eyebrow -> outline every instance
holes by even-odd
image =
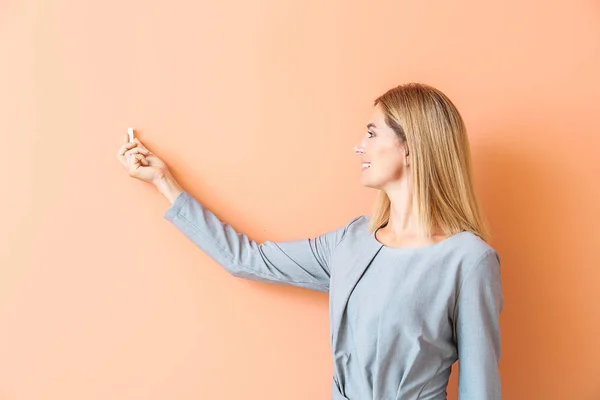
[[[366,129],[374,128],[378,129],[374,123],[368,123],[366,127],[368,128]]]

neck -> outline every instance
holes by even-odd
[[[390,208],[390,214],[389,221],[384,230],[391,236],[397,238],[408,237],[415,237],[420,236],[420,224],[416,216],[415,210],[413,208],[413,189],[408,177],[395,182],[393,187],[386,188],[385,191],[389,198],[391,203]],[[434,230],[430,233],[433,236],[442,234],[440,230]]]
[[[418,231],[418,222],[413,211],[413,191],[407,176],[394,183],[394,186],[385,190],[391,202],[390,209],[390,216],[389,221],[385,230],[397,237],[416,234]]]

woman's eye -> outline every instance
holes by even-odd
[[[370,138],[374,136],[374,133],[370,132],[372,131],[367,131],[367,135],[369,139]]]

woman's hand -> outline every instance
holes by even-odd
[[[162,160],[144,146],[138,138],[135,138],[133,142],[128,142],[128,136],[125,134],[125,142],[120,148],[118,152],[117,157],[121,163],[128,172],[131,177],[156,185],[159,179],[168,174],[168,167]]]
[[[182,189],[172,176],[165,162],[145,147],[137,137],[133,142],[128,142],[128,136],[125,134],[125,142],[118,151],[117,158],[128,172],[131,177],[153,184],[172,204],[176,197],[181,193]]]

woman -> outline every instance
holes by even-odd
[[[498,253],[485,241],[487,236],[473,188],[469,145],[463,120],[454,105],[443,93],[427,85],[411,83],[393,88],[375,100],[373,113],[364,138],[355,150],[361,157],[363,165],[361,180],[363,185],[380,191],[372,216],[358,216],[340,228],[306,240],[256,243],[220,220],[179,186],[164,163],[138,141],[121,146],[118,157],[131,176],[153,184],[173,203],[164,216],[213,259],[235,276],[266,282],[288,284],[330,293],[330,321],[334,371],[332,386],[333,399],[444,400],[452,365],[459,359],[459,400],[501,399],[501,387],[498,366],[500,354],[499,317],[503,304]]]

